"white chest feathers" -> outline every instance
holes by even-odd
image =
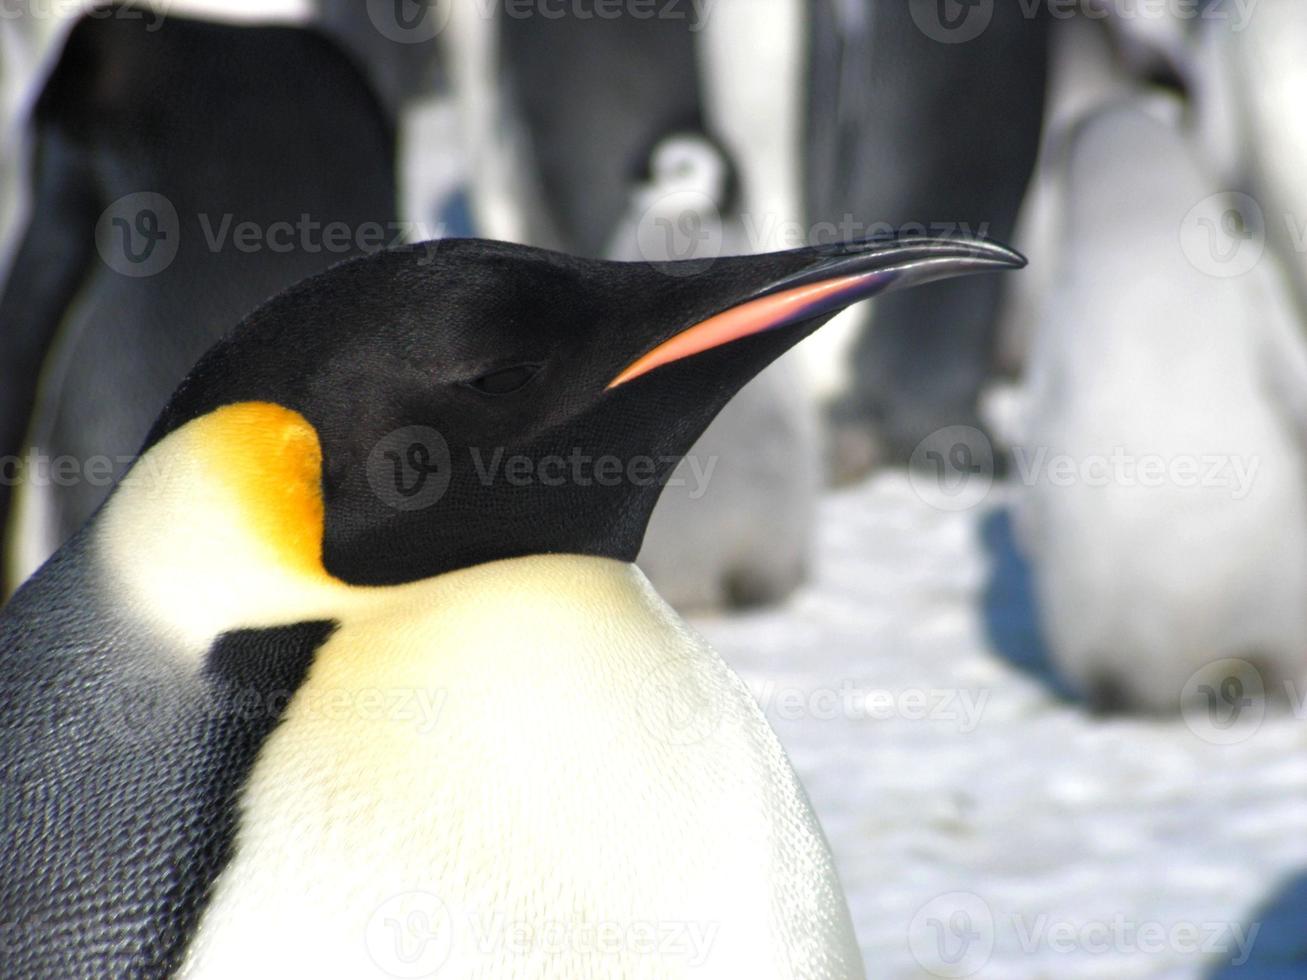
[[[739,679],[674,616],[633,566],[599,559],[551,556],[494,563],[397,589],[371,590],[353,602],[259,757],[243,796],[234,858],[219,878],[182,972],[187,978],[330,977],[861,977],[861,967],[842,892],[819,826],[777,740]]]

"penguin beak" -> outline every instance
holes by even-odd
[[[785,253],[801,267],[657,344],[622,370],[606,387],[609,391],[666,365],[760,333],[825,318],[857,302],[885,292],[968,274],[1023,268],[1027,262],[1019,253],[997,244],[971,239],[939,239],[904,237],[893,239],[874,239]],[[775,260],[778,256],[758,256],[757,260]]]

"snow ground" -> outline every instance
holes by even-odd
[[[1099,720],[1051,692],[1037,668],[1041,657],[1020,565],[1003,541],[1004,506],[1012,490],[996,483],[979,507],[955,512],[937,510],[918,496],[906,474],[890,473],[824,501],[812,584],[781,610],[695,622],[757,694],[803,780],[831,841],[871,978],[976,976],[1004,980],[1098,978],[1186,978],[1212,975],[1267,978],[1307,977],[1307,721],[1270,715],[1232,744],[1214,744],[1210,730],[1175,721]]]

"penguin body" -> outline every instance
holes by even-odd
[[[30,475],[19,494],[26,514],[48,513],[50,526],[32,533],[31,519],[11,531],[11,547],[28,540],[27,557],[12,577],[18,581],[89,517],[122,473],[166,399],[191,365],[232,323],[293,281],[361,251],[391,243],[396,235],[393,142],[389,125],[358,71],[324,36],[294,28],[238,27],[183,20],[95,16],[76,23],[36,105],[32,213],[0,302],[0,318],[6,324],[0,432],[4,455],[20,457],[28,445],[47,459],[81,461],[88,469],[70,481]]]
[[[112,599],[139,612],[132,632],[167,644],[175,664],[159,688],[202,687],[201,676],[278,661],[305,674],[230,679],[254,714],[292,693],[295,701],[247,767],[232,855],[210,894],[180,975],[199,978],[304,973],[324,977],[385,976],[384,950],[370,949],[369,921],[395,895],[434,893],[451,920],[453,951],[441,967],[453,975],[525,976],[547,961],[553,975],[720,975],[722,962],[763,976],[788,974],[788,957],[801,955],[818,976],[855,976],[857,952],[827,847],[783,752],[742,682],[664,605],[634,565],[593,556],[536,556],[496,562],[393,588],[352,588],[313,573],[308,559],[288,550],[271,551],[244,510],[264,489],[222,484],[230,461],[276,441],[297,445],[313,436],[293,415],[239,404],[203,417],[157,445],[141,465],[166,475],[164,486],[126,486],[99,520],[101,574],[122,584]],[[627,931],[643,923],[686,925],[659,953],[586,947],[586,923],[595,909]],[[164,761],[199,781],[211,741],[164,753]],[[562,953],[545,946],[552,922],[567,937]],[[241,637],[217,643],[233,621],[255,627]],[[213,576],[241,583],[214,602]],[[292,633],[266,627],[288,619],[311,624]],[[525,927],[537,938],[523,946],[517,935]],[[785,920],[793,909],[806,910],[802,923]]]
[[[1223,63],[1229,48],[1223,41],[1230,11],[1201,12],[1196,18],[1178,19],[1175,12],[1159,9],[1136,18],[1122,17],[1118,8],[1107,5],[1098,17],[1076,16],[1050,25],[1050,76],[1039,160],[1014,238],[1021,250],[1045,258],[1031,274],[1014,279],[1004,294],[999,357],[1006,375],[1018,376],[1039,323],[1042,299],[1054,288],[1057,263],[1051,260],[1059,246],[1062,189],[1060,183],[1070,142],[1077,126],[1092,114],[1108,106],[1169,88],[1183,92],[1186,128],[1191,132],[1203,165],[1222,185],[1241,186],[1238,160],[1245,138],[1236,132],[1233,90]]]
[[[658,18],[644,22],[631,17],[600,18],[592,0],[583,0],[564,16],[545,20],[515,17],[507,7],[496,11],[497,58],[507,82],[506,107],[521,127],[524,151],[538,180],[539,204],[525,217],[531,240],[564,243],[581,255],[603,255],[657,144],[673,132],[703,133],[702,83],[691,22]]]
[[[1233,236],[1234,202],[1221,203],[1177,124],[1177,106],[1140,100],[1101,110],[1081,126],[1072,141],[1063,178],[1066,216],[1057,288],[1048,296],[1030,364],[1027,442],[1016,450],[1015,474],[1023,486],[1018,525],[1032,562],[1042,622],[1055,659],[1073,682],[1104,707],[1165,711],[1180,708],[1182,692],[1210,664],[1233,657],[1255,665],[1268,692],[1304,675],[1307,628],[1301,597],[1307,586],[1307,500],[1303,495],[1302,395],[1307,363],[1287,296],[1266,259],[1242,271],[1226,265],[1252,244]]]
[[[851,222],[864,234],[886,229],[932,234],[978,234],[1010,239],[1038,151],[1047,69],[1048,10],[1029,16],[1016,4],[947,4],[924,0],[901,3],[824,0],[812,6],[806,188],[809,222],[846,228]],[[996,280],[943,283],[873,305],[870,323],[853,343],[848,385],[832,405],[834,468],[839,479],[856,478],[878,462],[906,464],[919,443],[934,431],[958,424],[984,429],[977,416],[977,397],[993,366],[1001,284]]]
[[[26,112],[31,77],[38,69],[38,26],[34,18],[7,18],[0,25],[0,277],[7,270],[12,254],[16,232],[23,213],[21,189],[27,144],[22,120]]]
[[[1304,244],[1307,240],[1307,183],[1300,164],[1307,152],[1307,129],[1299,121],[1299,108],[1307,94],[1307,71],[1296,54],[1307,35],[1307,10],[1291,2],[1270,0],[1257,6],[1243,26],[1214,21],[1207,26],[1206,36],[1215,51],[1216,79],[1211,85],[1229,90],[1232,105],[1227,114],[1232,131],[1227,140],[1239,149],[1240,178],[1251,190],[1263,211],[1267,240],[1286,264],[1300,309],[1307,310],[1307,264],[1304,260]]]
[[[584,260],[501,243],[450,240],[369,255],[302,282],[259,309],[199,361],[150,432],[140,459],[89,524],[21,588],[0,618],[3,827],[0,843],[0,905],[25,928],[1,952],[5,977],[121,975],[387,976],[417,968],[483,976],[861,976],[860,954],[821,830],[782,751],[744,687],[651,590],[633,563],[664,478],[730,396],[767,364],[850,301],[942,275],[1015,267],[1015,255],[984,243],[882,242],[719,261],[708,271]],[[557,480],[557,461],[576,459],[595,468]]]
[[[1057,267],[1051,260],[1059,245],[1062,193],[1059,182],[1067,142],[1076,125],[1092,112],[1139,93],[1135,80],[1122,76],[1114,54],[1112,37],[1102,23],[1080,16],[1050,26],[1050,74],[1038,160],[1014,235],[1019,247],[1027,254],[1037,254],[1044,258],[1029,274],[1014,279],[1004,293],[1000,329],[1000,366],[1008,377],[1019,377],[1027,358],[1030,344],[1038,329],[1042,302],[1054,286]]]
[[[404,19],[403,12],[382,4],[352,3],[347,0],[313,0],[311,12],[306,19],[337,40],[366,73],[371,90],[376,93],[390,118],[400,120],[412,102],[433,93],[443,80],[438,48],[440,20]],[[427,17],[439,17],[439,11],[432,11]]]

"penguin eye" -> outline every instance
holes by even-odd
[[[527,384],[539,370],[539,365],[526,364],[510,367],[492,372],[467,383],[469,387],[483,394],[492,395],[504,395],[518,390]]]

